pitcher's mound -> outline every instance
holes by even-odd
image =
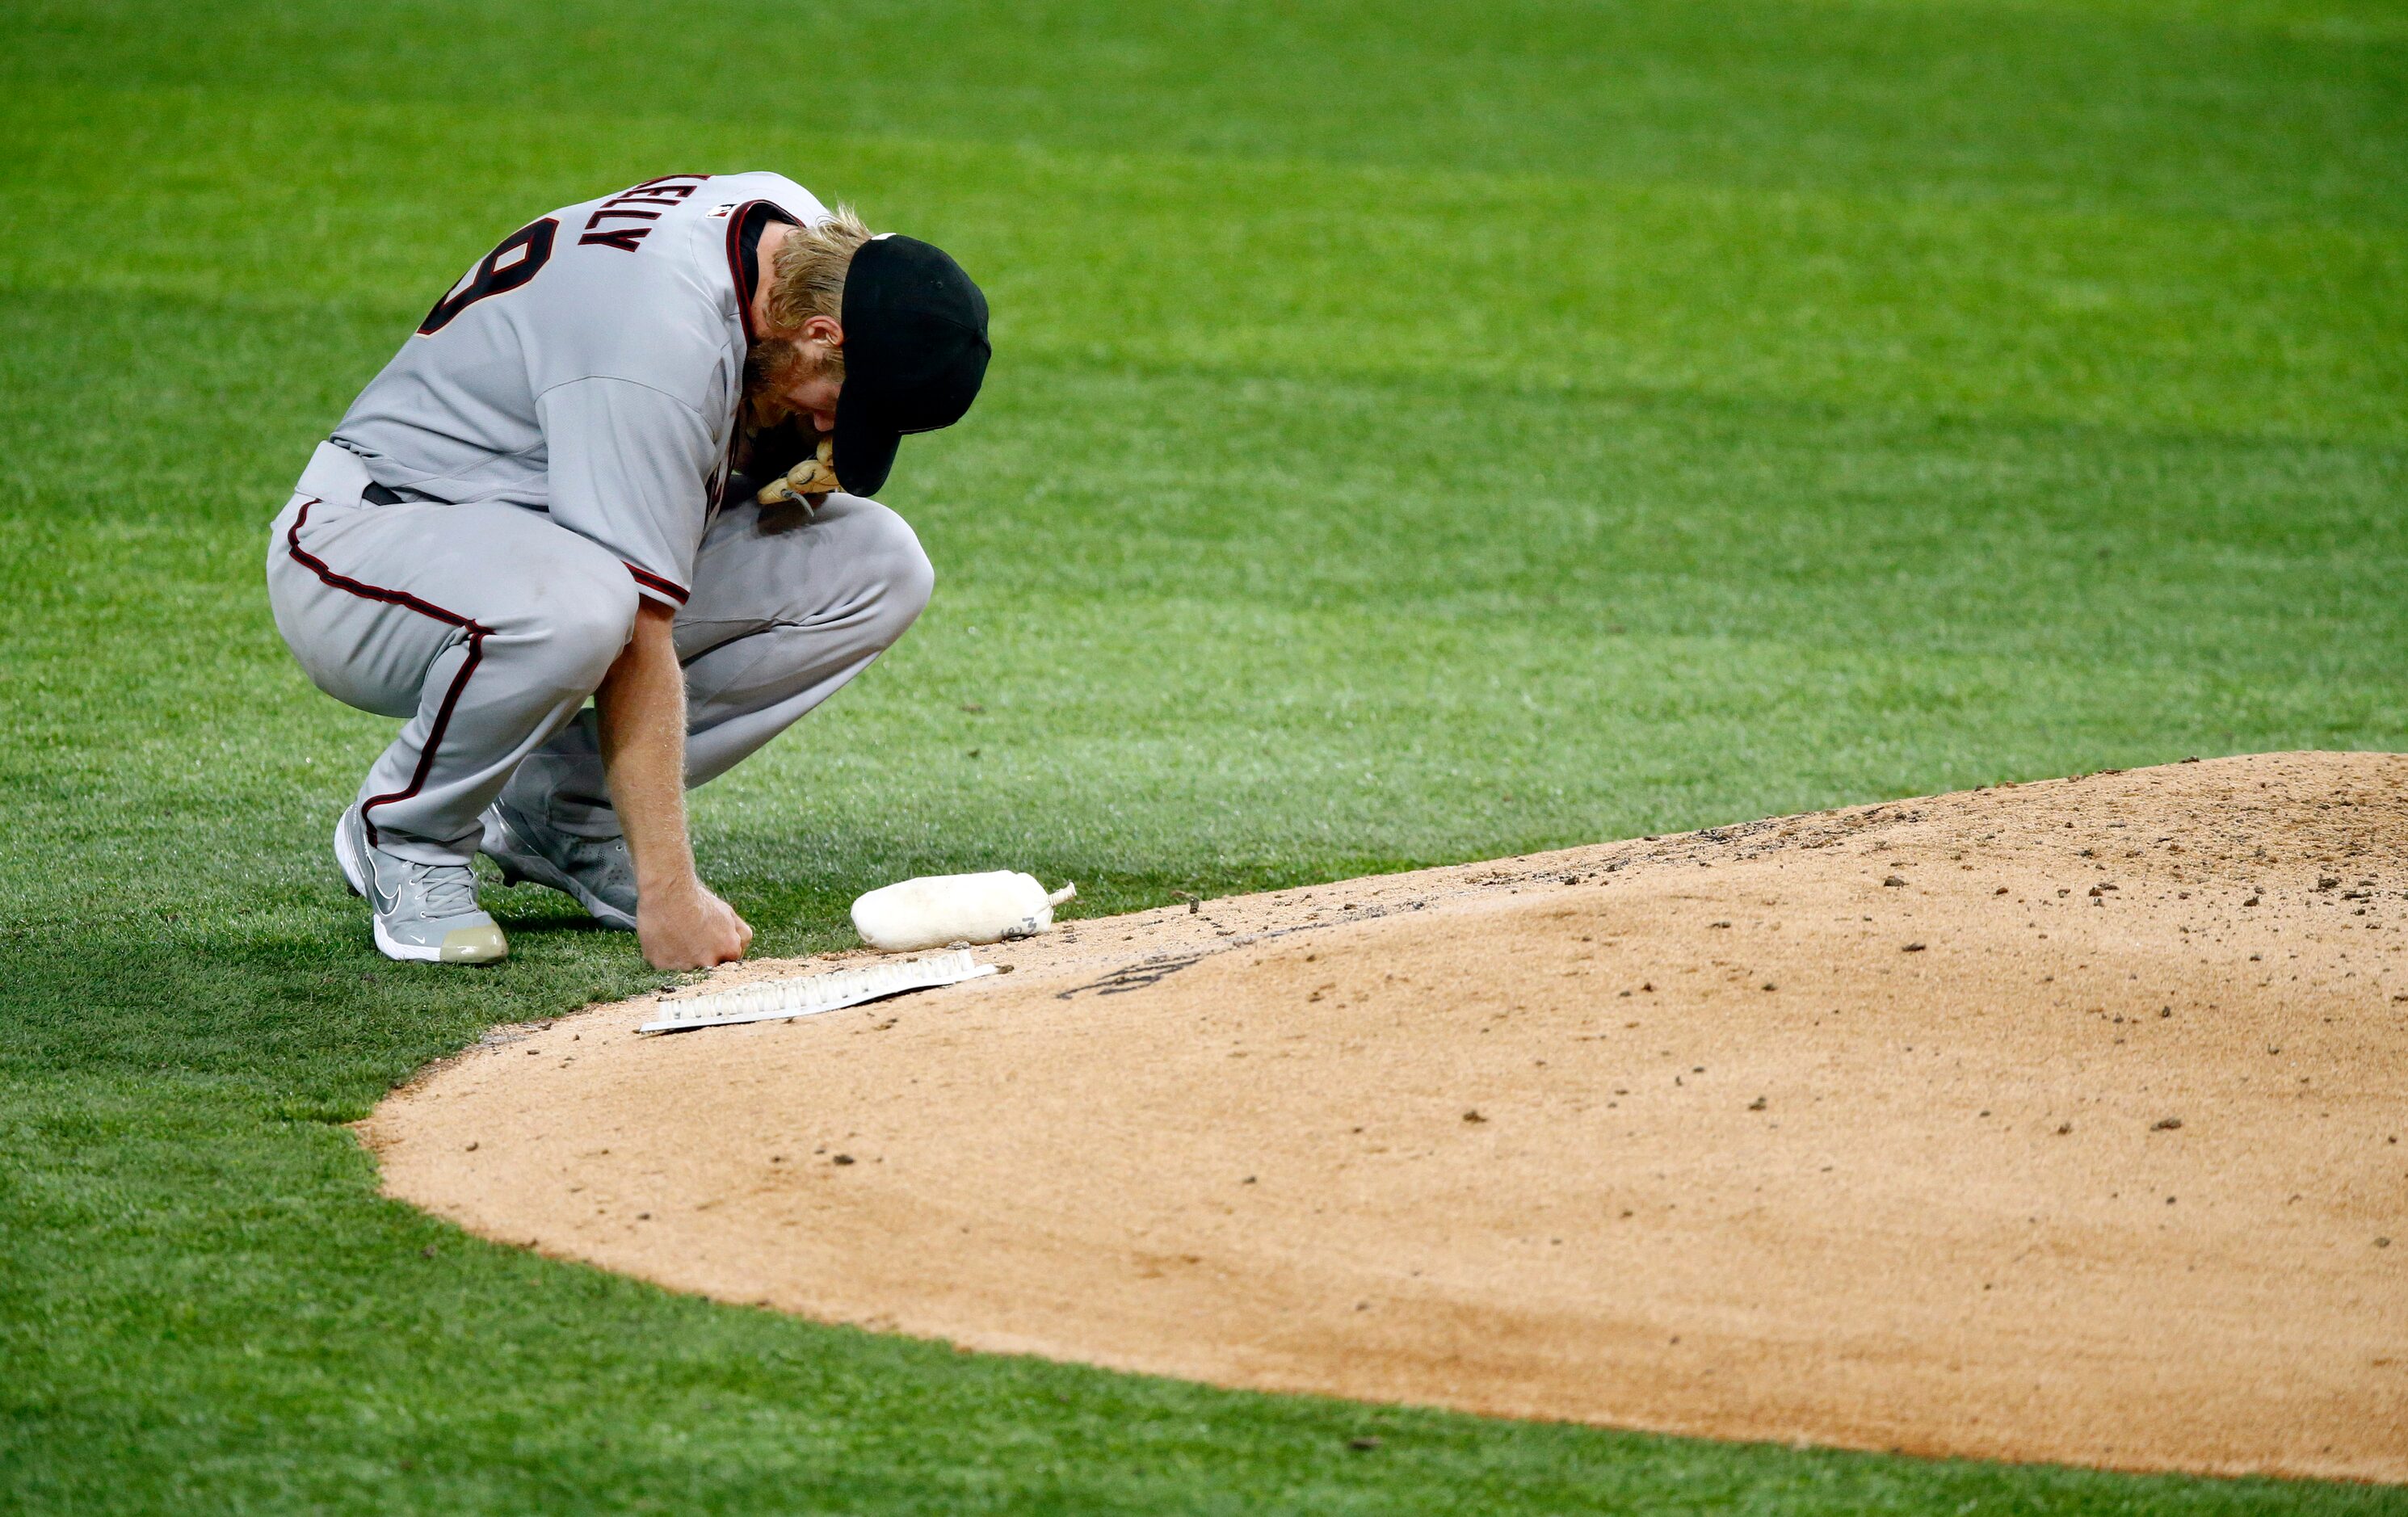
[[[483,1235],[719,1297],[913,1334],[1209,1381],[1700,1434],[2130,1467],[2408,1479],[2408,757],[2290,753],[1976,792],[1092,921],[980,955],[1014,973],[810,1020],[638,1038],[642,1002],[509,1031],[385,1102],[365,1125],[392,1192]]]

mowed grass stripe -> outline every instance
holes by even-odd
[[[826,193],[953,247],[991,285],[1005,357],[1071,357],[1240,373],[1452,379],[1486,388],[1638,390],[1944,415],[2054,420],[2154,430],[2396,442],[2408,439],[2408,233],[1868,195],[1607,184],[1574,179],[1362,169],[743,132],[711,122],[578,122],[518,112],[429,112],[322,99],[257,102],[191,91],[50,138],[20,204],[51,234],[0,253],[0,278],[22,287],[358,302],[398,314],[538,210],[652,175],[665,163],[785,164]],[[350,158],[298,179],[285,169],[287,143],[328,135],[350,144]],[[95,161],[136,165],[97,185],[84,167]]]
[[[1112,153],[1164,152],[1778,190],[2010,198],[2026,207],[2172,211],[2267,222],[2340,220],[2399,227],[2408,204],[2406,24],[2389,0],[2118,1],[2111,6],[1971,0],[1684,0],[1676,5],[1515,0],[1401,7],[1333,0],[1269,7],[1074,1],[835,0],[803,8],[759,0],[664,9],[637,0],[563,5],[417,0],[406,11],[248,0],[203,8],[135,1],[30,0],[11,10],[0,77],[23,87],[73,86],[99,110],[139,116],[154,100],[206,79],[243,99],[309,97],[391,104],[433,119],[523,107],[536,129],[483,145],[504,158],[560,150],[577,122],[658,113],[758,133],[780,115],[843,133]],[[350,156],[323,133],[313,136],[320,162]]]

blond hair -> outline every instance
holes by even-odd
[[[793,333],[813,315],[840,321],[847,273],[854,252],[873,236],[850,206],[839,205],[824,220],[793,228],[774,252],[767,311],[773,331]],[[840,365],[841,349],[830,356]]]

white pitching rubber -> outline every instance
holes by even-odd
[[[986,873],[918,878],[867,892],[854,902],[850,915],[865,944],[887,952],[908,952],[962,942],[982,944],[1038,935],[1053,925],[1053,908],[1075,897],[1075,884],[1050,894],[1033,876],[1008,870]]]
[[[704,1027],[803,1017],[832,1011],[910,991],[947,985],[997,973],[996,966],[977,964],[967,951],[952,951],[904,962],[879,964],[756,983],[655,1005],[665,1014],[639,1026],[640,1033],[665,1033]]]

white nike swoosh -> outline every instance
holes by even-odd
[[[380,915],[392,913],[397,904],[397,892],[389,894],[382,890],[374,851],[366,840],[364,823],[358,823],[352,837],[365,888],[365,894],[373,910]]]

